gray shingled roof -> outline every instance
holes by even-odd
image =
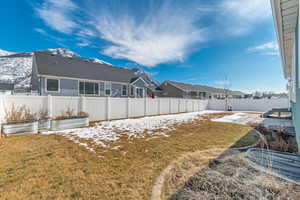
[[[170,81],[165,81],[170,84],[171,84],[180,89],[184,91],[198,91],[203,92],[220,93],[225,93],[225,90],[221,88],[216,88],[207,86],[199,85],[194,85],[180,82]],[[245,93],[243,93],[238,91],[229,91],[229,94],[241,95]]]
[[[34,55],[37,67],[38,74],[41,75],[56,76],[73,78],[93,80],[98,80],[119,82],[130,83],[132,79],[136,77],[132,71],[128,69],[117,67],[106,64],[95,63],[86,61],[81,58],[73,58],[63,57],[58,55],[54,55],[44,52],[34,52]]]

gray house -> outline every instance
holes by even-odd
[[[145,97],[147,93],[147,84],[141,77],[137,77],[131,70],[114,66],[104,63],[96,63],[88,61],[82,58],[72,58],[55,55],[45,52],[34,52],[32,68],[31,89],[37,91],[41,95],[66,96],[96,96],[127,97]]]
[[[200,85],[195,85],[178,82],[172,81],[164,81],[159,87],[162,91],[161,96],[166,97],[186,98],[199,99],[209,99],[213,98],[218,99],[224,99],[226,96],[231,97],[237,98],[238,96],[242,96],[243,93],[238,91],[232,91],[223,89]]]

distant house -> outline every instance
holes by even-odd
[[[241,92],[237,91],[226,90],[224,89],[200,85],[194,85],[180,82],[170,81],[165,81],[158,87],[162,90],[161,95],[161,96],[168,97],[184,98],[201,99],[223,99],[227,96],[226,95],[230,98],[243,98],[245,94]]]
[[[13,83],[9,81],[0,81],[0,93],[13,93],[14,89],[14,83]]]
[[[145,97],[147,94],[147,84],[141,77],[137,77],[131,70],[110,65],[106,63],[96,63],[85,60],[81,58],[72,58],[55,55],[45,52],[34,52],[33,58],[31,84],[31,89],[37,91],[41,95],[66,96],[99,96],[122,97]]]
[[[220,98],[225,98],[225,92],[221,89],[214,88],[206,86],[199,85],[195,85],[178,82],[172,81],[164,81],[159,87],[161,88],[162,92],[162,96],[166,97],[187,98],[199,99]]]

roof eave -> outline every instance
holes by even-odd
[[[286,64],[285,60],[284,45],[283,34],[282,15],[280,5],[280,1],[276,0],[269,0],[271,1],[272,13],[274,19],[274,23],[276,31],[277,38],[280,51],[280,53],[282,64],[284,75],[284,76],[286,79],[290,77],[291,75],[289,72],[288,67]]]

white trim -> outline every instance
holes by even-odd
[[[60,93],[60,89],[61,91],[60,86],[60,79],[55,78],[45,78],[45,91],[48,93]],[[57,80],[58,82],[58,90],[56,91],[48,91],[47,86],[47,81],[48,79],[51,80]]]
[[[131,84],[131,85],[138,81],[139,79],[143,81],[147,87],[148,86],[150,85],[141,77],[138,77],[136,80],[129,84]]]

